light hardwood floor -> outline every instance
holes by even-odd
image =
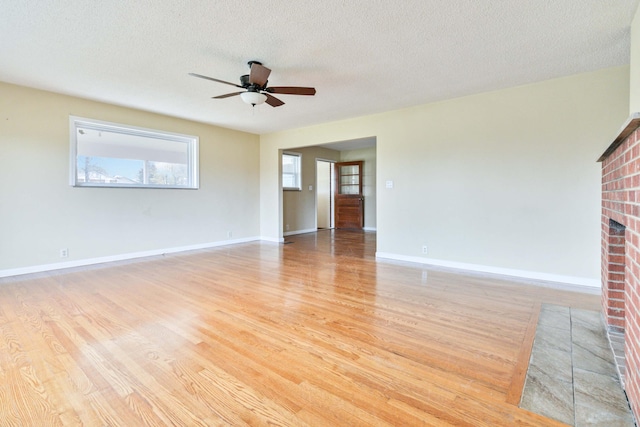
[[[430,270],[423,266],[375,261],[375,233],[323,231],[289,238],[291,244],[252,243],[82,269],[0,280],[0,425],[51,426],[57,425],[118,426],[159,425],[291,425],[342,426],[363,425],[552,426],[560,423],[517,408],[540,305],[544,302],[598,310],[600,297],[505,281]]]

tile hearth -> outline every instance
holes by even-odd
[[[613,354],[599,312],[576,309],[556,305],[544,304],[541,310],[520,407],[574,426],[634,426],[634,420],[620,382]]]

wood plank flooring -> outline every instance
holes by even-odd
[[[113,426],[166,425],[191,426],[228,425],[306,425],[551,426],[561,424],[517,407],[540,306],[544,302],[598,311],[600,297],[493,279],[430,270],[423,266],[375,261],[375,232],[327,231],[288,237],[292,244],[252,243],[59,272],[0,279],[0,426],[51,426],[62,425]]]

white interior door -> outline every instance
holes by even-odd
[[[317,229],[326,229],[333,228],[333,184],[333,180],[332,176],[333,172],[332,162],[317,159],[316,164],[316,195],[317,199],[316,203],[317,211]]]

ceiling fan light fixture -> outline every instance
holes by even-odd
[[[265,94],[257,92],[249,91],[248,92],[244,92],[240,94],[241,97],[244,102],[253,106],[258,105],[263,103],[267,100],[267,96]]]

